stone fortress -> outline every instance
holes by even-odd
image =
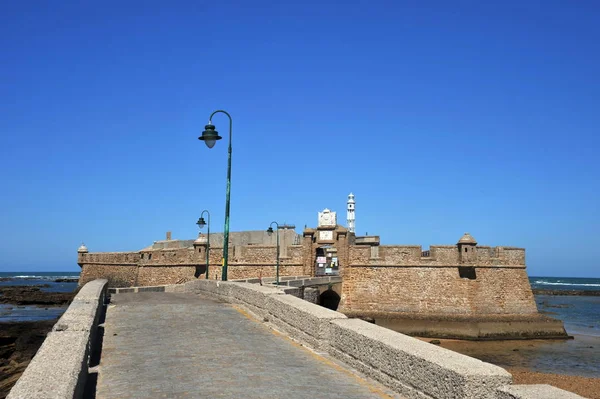
[[[305,228],[300,235],[290,226],[280,229],[280,276],[317,276],[340,275],[342,283],[335,291],[342,292],[338,310],[348,316],[368,319],[380,325],[412,335],[476,339],[531,338],[563,338],[567,336],[562,323],[538,313],[526,270],[524,249],[504,246],[491,247],[478,245],[474,237],[467,232],[453,245],[431,245],[428,251],[417,245],[380,245],[379,236],[355,236],[355,196],[350,193],[347,204],[347,228],[338,224],[336,212],[326,209],[319,213],[317,228]],[[206,235],[200,234],[196,240],[173,240],[168,232],[166,240],[154,242],[151,246],[135,252],[91,253],[83,244],[78,251],[78,263],[82,269],[79,285],[98,278],[108,279],[110,287],[149,286],[169,284],[179,284],[199,278],[205,280],[207,241]],[[228,280],[259,279],[274,277],[276,273],[276,237],[261,231],[230,232]],[[223,233],[210,234],[209,279],[220,279],[223,253]]]

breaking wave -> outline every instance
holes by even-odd
[[[538,281],[534,281],[534,284],[541,285],[565,286],[576,286],[595,287],[600,287],[600,284],[588,283],[572,283],[554,282],[550,282],[539,280]]]

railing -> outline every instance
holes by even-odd
[[[425,250],[427,251],[422,251],[421,256],[422,257],[428,257],[432,256],[430,254],[430,250]]]

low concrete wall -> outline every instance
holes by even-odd
[[[107,280],[95,280],[83,286],[68,308],[53,328],[21,377],[8,395],[7,399],[53,399],[80,398],[83,394],[88,374],[89,357],[92,351],[92,345],[95,341],[99,321],[104,307],[107,284]]]
[[[498,389],[497,399],[577,399],[582,397],[573,393],[544,384],[536,384],[534,385],[520,385],[508,386]]]
[[[551,398],[575,399],[581,396],[546,385],[534,386],[511,385],[513,377],[502,368],[416,339],[358,319],[349,319],[341,313],[330,310],[286,294],[284,290],[247,283],[206,280],[196,280],[184,284],[184,292],[206,294],[228,302],[240,304],[260,318],[273,324],[277,329],[317,350],[325,352],[409,398],[421,399],[432,398],[510,399]]]

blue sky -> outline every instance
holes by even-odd
[[[0,270],[78,270],[75,251],[83,240],[91,251],[135,251],[173,231],[174,238],[194,238],[197,233],[195,222],[203,208],[212,211],[212,231],[223,231],[227,139],[209,150],[197,139],[213,110],[224,108],[234,117],[231,230],[266,229],[272,220],[310,226],[317,224],[317,212],[327,207],[338,212],[338,222],[345,224],[346,197],[351,190],[356,196],[357,233],[379,234],[383,244],[453,244],[467,230],[482,244],[526,247],[529,275],[600,277],[599,203],[600,49],[600,6],[594,1],[529,1],[349,1],[79,2],[3,2],[0,6],[0,95],[1,167],[3,178],[0,200]],[[222,135],[227,135],[227,119],[219,114],[213,121]]]

